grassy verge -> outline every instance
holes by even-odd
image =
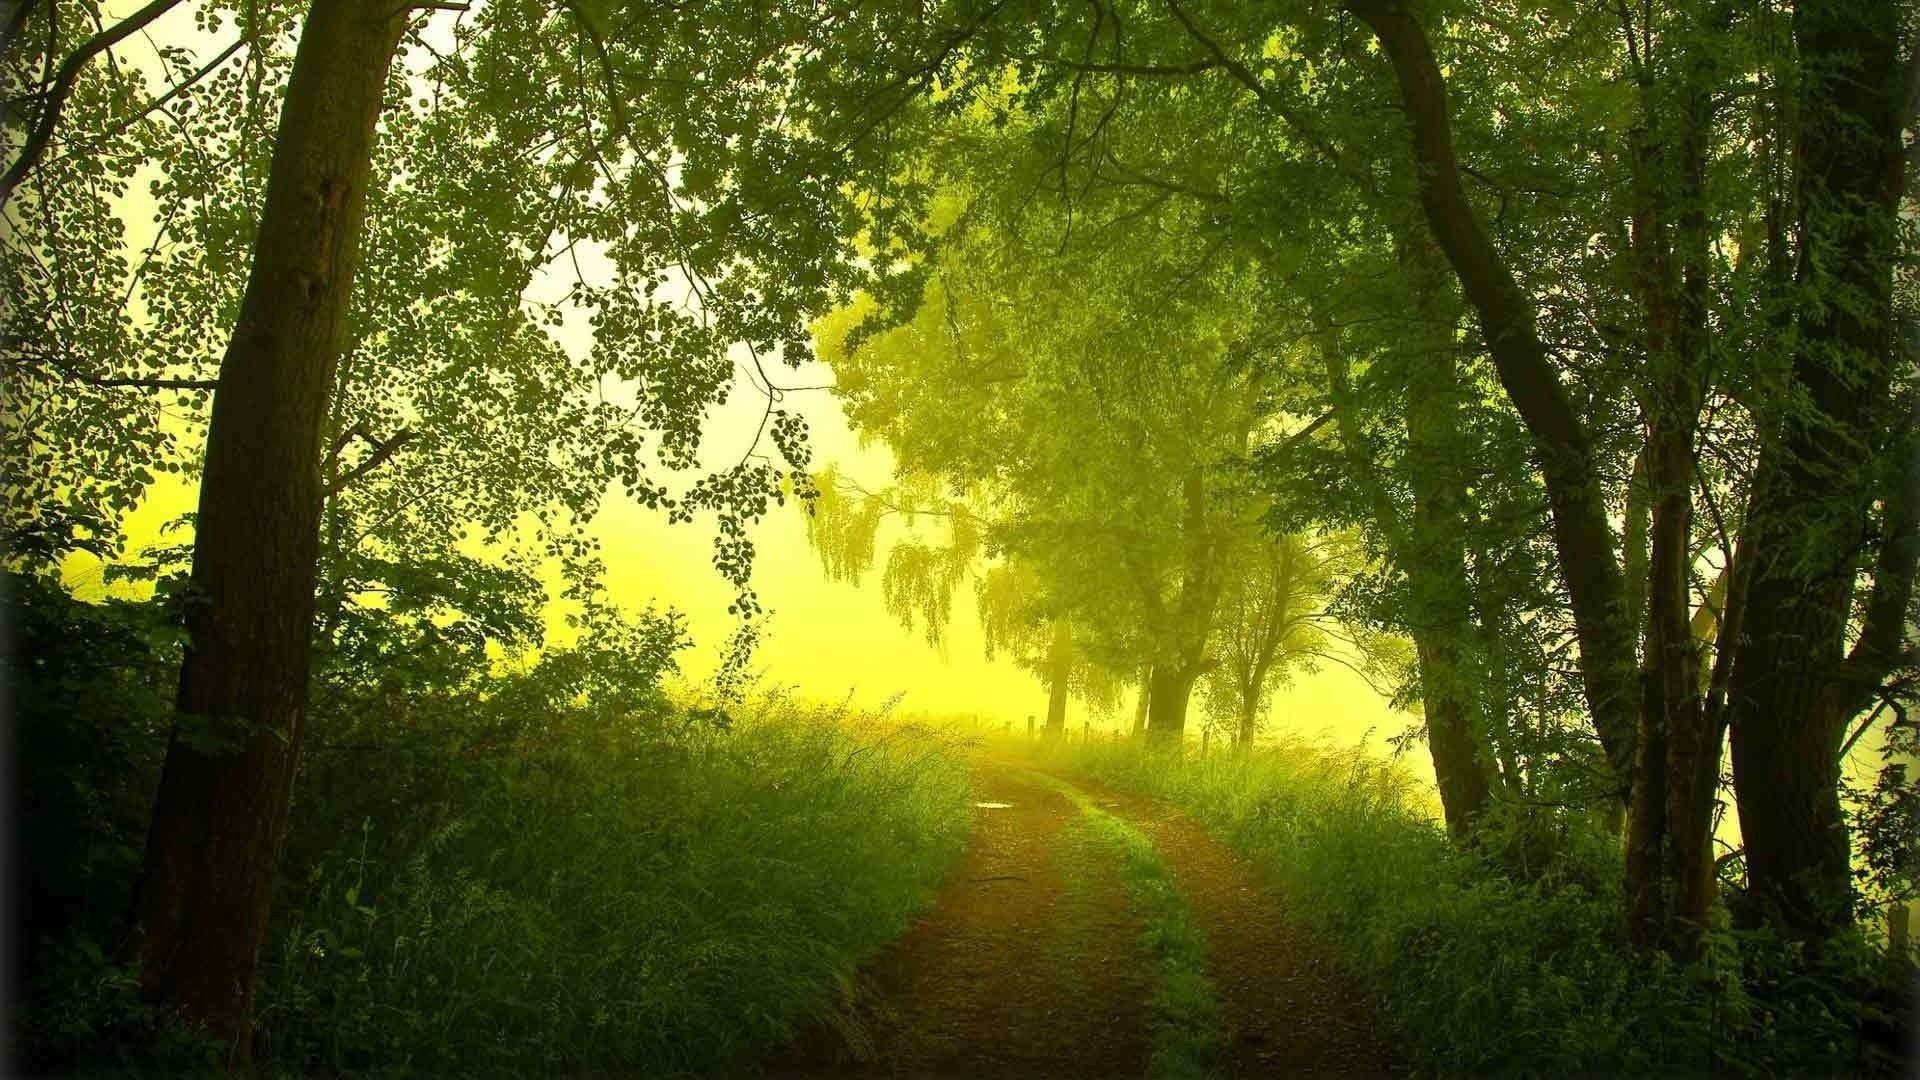
[[[1221,1075],[1221,1010],[1206,965],[1206,944],[1171,873],[1148,838],[1122,820],[1104,811],[1081,791],[1057,779],[1039,775],[1039,779],[1068,797],[1081,813],[1075,827],[1085,829],[1090,839],[1119,858],[1120,877],[1147,923],[1146,944],[1155,964],[1152,1053],[1149,1075],[1162,1080],[1194,1080]]]
[[[421,842],[367,863],[348,844],[315,862],[291,900],[264,975],[262,1022],[272,1035],[270,1061],[299,1070],[517,1074],[610,1070],[655,1075],[712,1071],[786,1039],[798,1025],[828,1017],[863,959],[897,934],[924,903],[967,828],[965,768],[920,733],[855,734],[854,718],[781,703],[752,714],[732,731],[633,746],[612,755],[595,745],[562,745],[514,764],[495,789],[438,809],[439,821]]]
[[[1405,774],[1370,756],[1292,745],[1241,757],[1172,758],[1121,745],[1063,749],[1062,761],[1114,784],[1176,802],[1247,857],[1287,896],[1288,910],[1335,946],[1346,964],[1378,994],[1401,1053],[1419,1073],[1438,1075],[1773,1075],[1898,1074],[1897,1043],[1886,1033],[1898,1005],[1861,992],[1862,981],[1793,974],[1777,945],[1718,928],[1702,962],[1682,969],[1659,957],[1637,958],[1624,946],[1618,855],[1607,838],[1562,820],[1552,855],[1520,874],[1454,850],[1424,808],[1425,796]]]
[[[929,897],[969,826],[967,767],[943,738],[888,718],[770,698],[727,712],[677,703],[659,689],[674,647],[671,623],[653,617],[622,637],[545,654],[531,667],[490,675],[455,657],[440,670],[422,647],[384,650],[363,678],[350,669],[318,688],[258,986],[256,1055],[262,1075],[392,1076],[673,1075],[732,1071],[800,1026],[835,1015],[858,964],[899,932]],[[23,891],[21,1006],[9,1027],[18,1069],[33,1074],[173,1075],[211,1068],[210,1049],[142,1001],[133,974],[116,956],[168,730],[178,640],[154,605],[85,605],[43,588],[16,607],[27,664],[6,658],[21,712],[20,775],[32,781],[20,842],[31,871]]]

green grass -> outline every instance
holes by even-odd
[[[1896,1074],[1901,1067],[1887,1031],[1900,1005],[1864,990],[1865,957],[1849,976],[1796,975],[1776,944],[1719,928],[1702,963],[1681,969],[1661,957],[1635,957],[1624,943],[1618,855],[1610,840],[1577,819],[1548,823],[1557,838],[1550,858],[1521,875],[1453,849],[1425,807],[1429,798],[1404,772],[1368,755],[1292,744],[1246,756],[1173,757],[1126,746],[1073,747],[1061,751],[1063,761],[1104,781],[1173,801],[1254,862],[1289,905],[1379,997],[1400,1055],[1422,1075],[1700,1074],[1771,1075]]]
[[[1183,894],[1149,838],[1115,816],[1107,813],[1079,790],[1066,782],[1036,774],[1038,778],[1070,799],[1081,813],[1074,828],[1085,830],[1089,838],[1117,858],[1120,877],[1146,923],[1145,944],[1154,963],[1153,1026],[1149,1075],[1157,1080],[1194,1080],[1222,1075],[1222,1014],[1208,970],[1205,937],[1194,924]]]
[[[860,961],[904,929],[964,840],[968,783],[964,765],[923,731],[861,731],[878,720],[778,702],[749,715],[731,731],[634,740],[614,747],[582,735],[500,762],[492,784],[410,812],[433,819],[410,843],[373,844],[380,831],[414,824],[366,820],[362,834],[315,858],[288,890],[262,977],[260,1022],[271,1035],[265,1056],[271,1068],[330,1074],[524,1075],[595,1070],[654,1076],[724,1070],[791,1036],[798,1025],[833,1019]]]
[[[489,671],[480,638],[363,610],[352,644],[322,656],[257,991],[255,1056],[259,1073],[346,1076],[730,1073],[814,1021],[848,1023],[843,1003],[856,968],[925,906],[970,826],[968,770],[950,739],[892,718],[767,696],[727,709],[676,702],[661,686],[683,641],[674,618],[651,613],[599,627],[579,644]],[[222,1053],[142,998],[133,971],[118,955],[168,733],[181,636],[163,604],[82,604],[47,582],[0,580],[28,664],[4,657],[20,713],[19,768],[33,813],[22,822],[21,847],[31,866],[18,927],[26,976],[7,1047],[20,1070],[35,1074],[174,1075],[215,1070]]]

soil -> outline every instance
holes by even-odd
[[[1079,814],[1069,799],[1037,779],[1031,764],[982,754],[974,763],[975,801],[1005,806],[975,806],[972,838],[926,913],[863,971],[851,1003],[836,1022],[818,1026],[759,1066],[764,1075],[786,1077],[1116,1078],[1146,1076],[1151,1051],[1153,966],[1143,939],[1144,926],[1110,860],[1075,827]],[[1222,1035],[1231,1076],[1385,1076],[1393,1073],[1391,1056],[1377,1033],[1373,1006],[1286,916],[1282,900],[1263,886],[1246,863],[1189,819],[1153,800],[1108,790],[1082,777],[1055,773],[1149,835],[1181,886],[1195,922],[1207,937],[1209,968],[1229,1029]]]

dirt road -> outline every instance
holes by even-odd
[[[817,1029],[761,1065],[767,1076],[947,1077],[1388,1076],[1394,1071],[1370,1004],[1286,916],[1283,901],[1260,884],[1247,864],[1190,820],[1161,804],[1015,759],[984,754],[976,759],[973,837],[929,911],[863,972],[855,1005],[841,1021]],[[1121,876],[1121,861],[1084,824],[1105,813],[1145,839],[1163,864],[1181,893],[1154,910],[1180,904],[1205,941],[1205,970],[1186,980],[1215,998],[1215,1053],[1183,1057],[1163,1046],[1170,977],[1154,953],[1156,928]]]

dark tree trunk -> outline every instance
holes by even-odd
[[[269,914],[274,869],[285,828],[307,693],[321,505],[320,444],[359,251],[375,124],[406,9],[387,0],[316,2],[303,30],[285,100],[249,282],[221,371],[209,431],[196,534],[190,638],[178,692],[179,719],[171,736],[135,904],[132,952],[149,993],[230,1044],[236,1060],[248,1057],[255,964]]]
[[[1461,388],[1453,334],[1459,311],[1441,255],[1420,229],[1401,229],[1400,263],[1412,288],[1421,325],[1414,332],[1415,347],[1404,358],[1407,392],[1408,478],[1414,497],[1412,530],[1395,555],[1407,572],[1429,746],[1448,831],[1457,840],[1467,837],[1471,819],[1484,810],[1491,796],[1486,725],[1473,674],[1475,638],[1466,554],[1466,484],[1463,470],[1471,451],[1461,420]]]
[[[1071,626],[1065,618],[1056,618],[1048,662],[1049,684],[1049,701],[1044,733],[1046,739],[1053,740],[1061,738],[1064,734],[1072,664],[1072,645]]]
[[[1430,750],[1448,833],[1458,841],[1467,837],[1472,818],[1485,809],[1492,789],[1481,750],[1472,734],[1462,695],[1450,693],[1427,694],[1424,688],[1430,675],[1457,677],[1457,660],[1445,655],[1448,646],[1435,642],[1436,635],[1415,633],[1415,643],[1422,674],[1425,716]]]
[[[1189,469],[1182,483],[1183,514],[1182,537],[1185,555],[1173,629],[1178,655],[1155,663],[1149,686],[1148,737],[1155,744],[1177,746],[1183,743],[1185,723],[1191,689],[1202,672],[1206,643],[1221,590],[1212,561],[1213,545],[1207,522],[1207,495],[1202,472],[1196,467]]]
[[[1155,666],[1152,678],[1149,711],[1148,739],[1157,745],[1178,747],[1183,741],[1190,694],[1199,673],[1165,664]]]
[[[1477,313],[1499,380],[1527,429],[1545,481],[1559,566],[1571,597],[1586,704],[1624,798],[1633,760],[1640,700],[1636,658],[1621,569],[1591,439],[1560,381],[1536,327],[1536,309],[1486,235],[1464,193],[1451,136],[1445,84],[1425,34],[1404,4],[1391,0],[1349,0],[1345,6],[1372,29],[1394,69],[1411,124],[1413,157],[1420,173],[1421,202],[1433,234],[1455,272],[1466,299]]]
[[[1243,697],[1238,719],[1235,742],[1235,748],[1243,753],[1251,750],[1257,733],[1258,709],[1252,693]]]
[[[1711,813],[1718,777],[1720,738],[1703,708],[1699,651],[1690,611],[1695,435],[1706,390],[1706,293],[1707,221],[1704,203],[1705,136],[1711,125],[1707,59],[1699,33],[1685,39],[1682,80],[1671,108],[1662,104],[1662,86],[1649,74],[1642,76],[1642,125],[1633,138],[1634,183],[1633,257],[1645,321],[1647,441],[1636,467],[1641,489],[1630,494],[1651,509],[1645,589],[1643,700],[1633,783],[1626,859],[1629,936],[1637,945],[1669,947],[1683,956],[1691,955],[1713,900]]]
[[[1904,114],[1898,5],[1841,0],[1802,0],[1793,13],[1801,74],[1799,285],[1807,297],[1799,311],[1793,402],[1779,409],[1778,436],[1763,450],[1753,511],[1742,536],[1754,544],[1743,640],[1732,671],[1729,701],[1736,793],[1751,888],[1762,912],[1791,935],[1814,945],[1852,921],[1849,846],[1837,791],[1840,741],[1854,702],[1842,657],[1854,578],[1873,496],[1875,408],[1886,401],[1893,374],[1892,278],[1897,206],[1905,167],[1900,135]]]
[[[1366,490],[1375,523],[1386,533],[1393,560],[1406,573],[1413,600],[1408,632],[1415,642],[1429,747],[1449,833],[1457,839],[1465,836],[1469,819],[1485,807],[1491,795],[1491,782],[1473,716],[1484,717],[1477,692],[1463,669],[1463,655],[1479,637],[1497,638],[1497,628],[1475,634],[1462,548],[1445,538],[1461,536],[1464,523],[1457,518],[1446,519],[1446,500],[1430,496],[1415,513],[1428,532],[1423,543],[1400,518],[1350,417],[1356,407],[1342,361],[1329,361],[1335,403],[1336,426],[1356,476]],[[1425,490],[1446,483],[1431,473],[1438,463],[1431,459],[1409,463],[1410,472],[1426,473],[1417,487]],[[1448,552],[1461,553],[1458,583],[1446,580]],[[1416,358],[1415,366],[1444,364],[1441,356]],[[1431,410],[1437,406],[1429,401],[1414,408]],[[1408,440],[1413,441],[1410,409]]]

